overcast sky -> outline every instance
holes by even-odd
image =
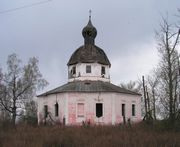
[[[38,57],[40,62],[39,67],[44,77],[49,82],[49,86],[45,89],[51,89],[61,85],[67,82],[67,63],[71,55],[79,46],[83,45],[84,41],[81,32],[83,28],[88,22],[89,10],[90,8],[92,11],[92,22],[98,32],[95,42],[97,46],[101,47],[107,55],[111,63],[111,82],[117,84],[123,82],[127,82],[131,80],[136,80],[142,76],[148,74],[151,69],[158,63],[158,56],[156,48],[156,42],[154,32],[159,26],[161,19],[161,15],[165,16],[168,11],[169,21],[172,23],[179,21],[176,15],[178,6],[180,9],[180,0],[89,0],[91,1],[83,0],[12,0],[0,0],[0,67],[5,68],[8,55],[15,53],[25,62],[32,56]]]

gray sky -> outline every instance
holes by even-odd
[[[57,87],[67,82],[67,63],[71,55],[78,47],[82,45],[84,41],[81,32],[83,28],[88,22],[88,12],[90,8],[92,11],[92,22],[98,32],[96,39],[96,45],[103,48],[112,64],[111,71],[111,79],[112,83],[118,84],[122,82],[127,82],[131,80],[135,80],[144,75],[148,74],[151,69],[158,63],[158,55],[156,49],[156,42],[154,32],[154,30],[158,28],[162,15],[164,15],[168,12],[170,22],[175,22],[179,19],[175,16],[178,6],[180,9],[180,0],[89,0],[91,1],[83,0],[12,0],[0,0],[0,67],[5,68],[6,64],[7,56],[13,53],[19,54],[18,55],[25,63],[29,57],[35,56],[39,58],[39,67],[45,79],[50,83],[46,90]],[[19,8],[32,5],[34,6],[20,9],[15,8]],[[39,5],[33,5],[36,3],[47,2]],[[7,10],[14,10],[8,12]]]

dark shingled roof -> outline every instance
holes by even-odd
[[[74,82],[70,82],[54,89],[40,95],[38,95],[38,97],[42,96],[46,96],[52,94],[67,92],[114,92],[127,94],[136,95],[140,95],[140,94],[128,90],[115,85],[108,82],[96,81],[76,81]]]
[[[96,63],[96,62],[104,65],[108,65],[111,66],[110,62],[105,53],[103,50],[95,45],[91,44],[86,44],[82,46],[77,49],[72,55],[67,65],[72,65],[78,63]]]

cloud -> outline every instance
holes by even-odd
[[[157,65],[158,61],[158,54],[154,42],[150,43],[152,44],[145,44],[140,46],[142,47],[138,47],[141,45],[132,46],[133,49],[138,51],[136,53],[133,53],[126,56],[122,56],[118,58],[114,58],[111,62],[112,63],[111,74],[111,81],[116,84],[119,84],[123,82],[128,82],[131,80],[138,80],[136,79],[141,78],[142,75],[146,75]],[[139,53],[138,49],[139,50],[141,51]]]
[[[89,1],[79,0],[74,1],[66,0],[54,0],[48,3],[16,11],[9,13],[0,14],[0,52],[0,65],[5,68],[7,56],[13,52],[17,53],[22,60],[25,61],[30,57],[35,56],[39,58],[40,63],[39,67],[43,75],[48,81],[50,84],[47,89],[53,88],[67,82],[67,63],[71,55],[77,48],[83,44],[83,38],[81,34],[82,28],[87,24],[88,18],[88,10],[92,8],[92,19],[93,25],[97,28],[98,34],[95,43],[105,51],[112,64],[111,73],[111,80],[115,83],[126,82],[130,80],[136,80],[139,75],[146,74],[157,63],[157,56],[154,39],[154,29],[158,28],[159,23],[161,18],[161,14],[165,14],[167,10],[170,16],[170,21],[175,22],[179,18],[172,16],[177,13],[177,8],[179,5],[179,0],[170,1],[168,0],[153,0],[149,1],[139,0],[135,1],[129,0],[124,1],[116,0],[109,1],[105,0],[93,0]],[[7,1],[0,1],[0,11],[13,8],[32,3],[37,2],[37,0],[26,1],[14,0],[13,2]]]

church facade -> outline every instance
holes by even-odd
[[[80,125],[84,123],[92,124],[113,125],[121,123],[126,120],[130,120],[133,122],[137,122],[141,120],[141,95],[137,93],[130,91],[115,85],[110,82],[110,71],[111,64],[103,49],[102,49],[95,45],[95,38],[97,34],[96,28],[92,25],[91,18],[89,18],[89,23],[82,29],[82,34],[84,38],[84,44],[76,50],[72,55],[67,64],[68,68],[68,83],[42,94],[38,96],[38,123],[50,122],[53,123],[63,123],[66,125]]]

